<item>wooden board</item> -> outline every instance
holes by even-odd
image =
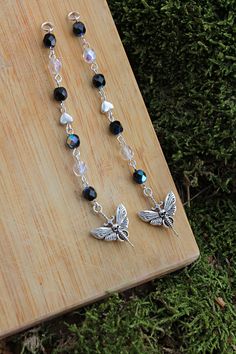
[[[87,40],[94,44],[100,68],[107,78],[107,95],[115,106],[115,114],[123,123],[126,139],[135,149],[138,166],[146,171],[157,198],[162,199],[170,189],[177,193],[155,133],[105,0],[26,0],[22,1],[2,0],[0,18],[1,51],[0,68],[1,117],[0,122],[1,156],[0,251],[0,336],[6,336],[62,313],[102,298],[109,292],[129,288],[187,265],[198,258],[199,251],[179,198],[177,204],[176,228],[180,235],[179,239],[165,229],[149,226],[138,219],[137,212],[150,206],[142,194],[142,190],[131,181],[131,175],[126,163],[119,158],[119,146],[107,132],[108,121],[99,112],[99,101],[97,93],[90,85],[91,72],[82,59],[80,45],[71,33],[71,24],[66,19],[68,11],[79,10],[87,27]],[[91,212],[90,204],[80,198],[80,187],[72,171],[73,163],[71,153],[64,147],[65,131],[58,123],[59,113],[56,103],[51,98],[54,86],[48,71],[48,51],[42,45],[43,34],[39,28],[44,20],[54,21],[57,40],[57,54],[63,58],[63,83],[68,90],[69,96],[67,103],[68,110],[75,118],[74,126],[81,136],[81,153],[89,166],[88,179],[97,189],[99,200],[108,214],[114,215],[116,206],[122,201],[128,209],[130,224],[130,238],[135,245],[134,249],[126,243],[108,243],[96,240],[89,235],[89,229],[101,226],[102,220]]]

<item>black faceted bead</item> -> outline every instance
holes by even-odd
[[[86,200],[93,201],[95,198],[96,200],[97,194],[94,188],[90,186],[88,187],[86,187],[83,191],[83,196]]]
[[[62,101],[66,100],[67,96],[67,92],[65,88],[63,87],[58,87],[54,89],[54,97],[56,101]]]
[[[100,88],[104,87],[106,83],[104,75],[100,74],[95,74],[93,77],[93,78],[92,82],[95,88]]]
[[[140,170],[135,170],[135,172],[133,174],[133,178],[136,183],[141,184],[145,183],[147,179],[147,177],[144,171],[139,169]]]
[[[109,127],[110,131],[113,135],[117,135],[123,132],[123,128],[121,123],[119,121],[115,120],[116,121],[111,122]]]
[[[79,22],[75,22],[73,25],[73,32],[75,35],[76,36],[80,37],[84,35],[86,32],[86,28],[84,24],[85,23]]]
[[[45,34],[43,41],[43,42],[45,46],[45,47],[50,48],[51,48],[55,47],[56,43],[56,39],[54,34],[50,33],[46,33],[48,34]]]

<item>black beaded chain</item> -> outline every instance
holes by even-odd
[[[54,78],[58,86],[54,90],[53,94],[54,98],[56,101],[61,103],[61,108],[62,106],[64,111],[65,109],[65,105],[64,107],[63,102],[67,99],[68,95],[66,88],[59,85],[61,81],[61,77],[59,73],[60,69],[56,68],[55,69],[55,64],[54,66],[54,70],[55,76]],[[55,55],[54,50],[55,45],[56,47],[56,38],[54,34],[50,32],[45,34],[43,41],[45,47],[50,49],[51,53],[52,53],[51,58]],[[74,133],[69,133],[67,136],[66,142],[66,146],[70,149],[77,149],[80,145],[80,139],[78,135]],[[86,200],[91,201],[95,200],[97,197],[97,193],[93,186],[87,186],[83,189],[82,194],[83,196]],[[68,122],[67,125],[67,131],[71,131],[71,127]],[[54,58],[54,62],[59,59]]]
[[[84,57],[85,61],[92,65],[92,69],[95,73],[93,77],[92,78],[92,83],[94,87],[94,88],[98,89],[102,98],[105,96],[102,96],[104,92],[103,89],[106,85],[106,81],[105,76],[101,73],[96,72],[97,71],[98,65],[97,67],[96,61],[95,63],[96,58],[92,61],[88,61],[84,55]],[[85,39],[84,41],[84,36],[86,32],[86,28],[84,23],[80,21],[76,20],[74,21],[77,21],[73,24],[72,28],[73,32],[76,37],[80,37],[82,40],[82,44],[84,47],[88,47],[88,43]],[[120,121],[112,119],[110,118],[113,118],[112,110],[111,110],[107,112],[109,117],[111,121],[109,125],[109,129],[111,133],[115,136],[120,135],[123,131],[124,129]],[[136,165],[134,168],[133,176],[133,180],[138,184],[142,184],[146,182],[147,178],[146,173],[141,169],[136,169]],[[89,50],[93,51],[91,48]]]
[[[120,121],[115,119],[113,112],[114,107],[112,103],[107,100],[104,88],[106,85],[106,80],[103,74],[99,72],[99,68],[96,59],[96,54],[95,52],[85,38],[86,29],[85,24],[80,21],[80,14],[76,11],[68,13],[68,19],[74,22],[72,27],[74,35],[81,40],[83,51],[83,58],[89,65],[94,74],[92,78],[92,86],[97,89],[102,100],[101,113],[105,114],[110,122],[109,127],[110,133],[117,137],[117,139],[121,147],[121,153],[124,159],[127,160],[129,166],[133,168],[132,178],[138,184],[142,186],[145,197],[149,198],[154,206],[151,210],[140,211],[138,214],[143,221],[148,222],[153,225],[162,225],[168,228],[172,228],[175,234],[177,234],[173,227],[174,217],[176,210],[176,198],[173,192],[169,192],[166,197],[165,200],[158,203],[154,198],[152,189],[146,185],[147,177],[146,173],[141,169],[137,169],[137,163],[134,158],[134,153],[131,147],[127,144],[123,134],[124,129]]]
[[[57,86],[54,90],[53,96],[56,101],[60,103],[60,110],[61,112],[60,123],[66,126],[66,131],[67,135],[66,142],[66,146],[73,151],[73,156],[76,161],[73,170],[75,175],[81,178],[83,188],[82,195],[88,201],[92,202],[94,212],[102,216],[106,221],[103,226],[90,231],[93,236],[98,239],[108,241],[126,241],[133,246],[133,245],[129,240],[128,226],[129,222],[126,209],[123,204],[119,204],[116,211],[116,216],[107,217],[103,210],[102,206],[96,201],[97,193],[94,187],[90,186],[85,175],[87,171],[87,167],[85,163],[81,161],[79,148],[80,144],[80,140],[79,135],[75,134],[71,124],[74,118],[67,113],[64,101],[67,99],[68,95],[66,88],[61,85],[62,78],[60,72],[62,65],[61,61],[56,57],[54,49],[56,42],[56,36],[52,33],[53,29],[53,25],[49,22],[44,22],[41,27],[46,33],[43,39],[44,46],[50,50],[49,55],[50,62],[49,67]],[[85,33],[85,27],[80,23],[76,23],[73,29],[74,33],[78,35],[81,33]],[[99,77],[97,81],[94,78],[94,84],[99,86]]]

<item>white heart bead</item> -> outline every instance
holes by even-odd
[[[105,114],[106,113],[113,109],[114,107],[112,103],[107,101],[103,101],[102,105],[101,106],[101,112]]]
[[[61,116],[60,118],[60,122],[63,126],[64,125],[68,123],[72,123],[73,121],[73,117],[68,114],[69,113],[64,112]]]

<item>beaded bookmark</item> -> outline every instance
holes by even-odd
[[[116,215],[111,217],[107,217],[103,210],[102,206],[96,201],[97,195],[96,190],[91,186],[89,184],[86,177],[87,170],[87,166],[84,161],[81,160],[81,154],[79,149],[80,143],[80,139],[78,135],[74,133],[74,130],[72,126],[73,117],[66,112],[65,100],[67,99],[67,90],[61,86],[62,78],[61,74],[62,64],[61,60],[56,56],[54,48],[56,44],[56,38],[53,33],[54,27],[52,23],[48,22],[44,22],[41,26],[42,30],[46,33],[43,39],[44,46],[49,49],[49,68],[57,86],[54,90],[54,99],[58,102],[60,102],[60,110],[61,114],[60,119],[60,123],[65,126],[66,134],[67,134],[66,143],[67,148],[71,149],[75,163],[73,169],[75,175],[80,178],[82,186],[82,196],[87,200],[91,202],[93,207],[93,211],[101,216],[106,220],[103,226],[95,229],[90,232],[97,239],[108,241],[126,241],[133,246],[133,245],[129,240],[128,226],[129,222],[125,206],[121,203],[117,208]]]
[[[96,59],[96,53],[85,38],[86,28],[83,22],[80,21],[80,13],[73,11],[68,14],[68,19],[74,22],[73,27],[72,27],[74,35],[80,39],[83,51],[83,60],[90,65],[90,67],[94,74],[92,81],[93,86],[98,90],[102,102],[101,107],[101,113],[106,115],[109,121],[109,129],[111,133],[116,136],[121,148],[121,154],[123,158],[133,170],[133,180],[138,184],[142,186],[144,195],[146,197],[152,202],[153,206],[150,210],[144,210],[137,213],[140,219],[153,225],[163,226],[167,228],[171,228],[178,237],[178,235],[173,226],[174,220],[174,216],[176,212],[176,197],[172,191],[167,194],[165,201],[157,202],[154,197],[152,189],[146,185],[147,175],[142,169],[136,169],[137,164],[134,158],[134,150],[127,144],[123,134],[123,127],[120,121],[116,120],[113,113],[114,105],[107,100],[105,89],[106,81],[104,75],[99,72],[99,68]]]

